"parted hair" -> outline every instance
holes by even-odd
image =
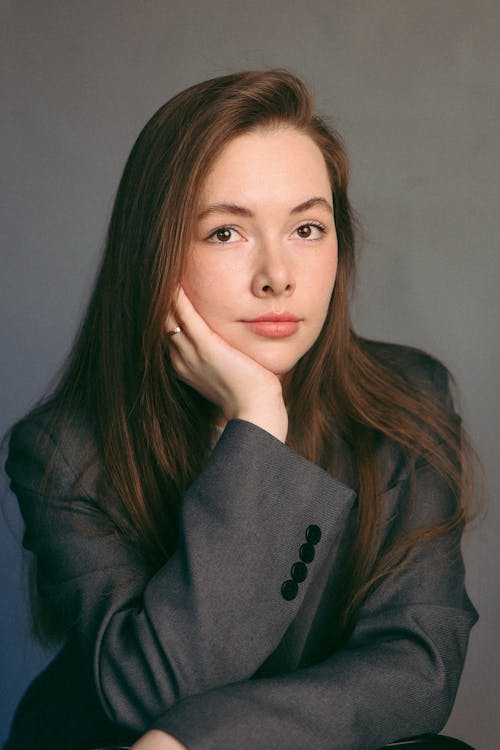
[[[283,394],[289,417],[288,446],[335,476],[337,455],[332,442],[333,426],[349,451],[353,484],[358,494],[357,515],[339,599],[339,643],[344,637],[366,595],[386,577],[406,564],[413,550],[435,537],[461,529],[466,519],[470,490],[470,446],[448,397],[418,386],[387,348],[357,335],[351,323],[349,309],[355,271],[357,225],[348,198],[349,162],[340,135],[313,110],[312,96],[303,82],[288,70],[275,69],[240,72],[207,80],[178,93],[156,112],[136,139],[120,181],[106,237],[103,256],[89,304],[68,357],[51,388],[30,413],[47,412],[60,425],[78,412],[92,431],[102,472],[98,504],[118,535],[139,550],[153,571],[162,565],[176,548],[179,508],[185,491],[202,469],[211,451],[216,407],[178,378],[168,357],[164,322],[172,311],[175,289],[182,279],[193,230],[193,223],[204,179],[223,147],[237,135],[262,128],[292,127],[310,136],[320,149],[328,169],[338,241],[338,271],[325,323],[314,344],[283,379]],[[428,462],[451,488],[456,502],[449,517],[381,544],[386,520],[382,501],[381,438],[398,446],[411,474],[418,460]],[[34,611],[39,635],[61,635],[57,621],[40,600]]]

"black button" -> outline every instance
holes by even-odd
[[[318,543],[321,537],[321,530],[319,526],[315,524],[310,524],[306,531],[306,540],[314,545]]]
[[[301,560],[306,563],[310,563],[314,559],[315,553],[314,546],[310,543],[305,543],[300,546],[299,555]]]
[[[293,580],[289,579],[284,582],[281,587],[281,593],[284,599],[288,600],[292,600],[297,596],[298,590],[298,584]]]
[[[307,566],[302,562],[297,562],[292,565],[291,569],[291,573],[293,580],[300,584],[307,576]]]

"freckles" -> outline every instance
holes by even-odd
[[[208,286],[212,286],[210,269],[211,269],[210,265],[201,261],[197,256],[193,256],[190,260],[189,264],[184,275],[183,282],[187,293],[188,289],[194,297],[203,298],[204,292]]]
[[[221,335],[223,331],[218,329],[220,325],[234,317],[234,312],[241,295],[236,296],[228,280],[229,274],[211,261],[203,262],[198,259],[190,264],[184,276],[183,285],[187,295],[190,299],[198,313]],[[234,271],[230,274],[234,279]]]
[[[319,300],[330,295],[334,286],[336,275],[336,264],[333,264],[327,268],[324,264],[316,270],[313,274],[309,274],[306,286],[308,294]]]

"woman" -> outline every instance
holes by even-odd
[[[137,750],[232,748],[377,748],[400,737],[440,730],[452,709],[475,611],[465,593],[459,541],[466,516],[469,452],[449,393],[447,369],[423,351],[358,338],[349,323],[348,300],[354,272],[353,219],[347,195],[348,161],[339,137],[314,113],[307,88],[292,74],[274,69],[230,75],[204,82],[178,94],[155,114],[139,136],[126,165],[113,210],[103,262],[83,325],[56,389],[12,431],[7,469],[26,524],[24,544],[34,554],[37,631],[63,643],[57,657],[29,688],[17,712],[6,750],[131,745]]]

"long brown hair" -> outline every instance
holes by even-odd
[[[116,530],[141,551],[153,570],[161,565],[175,549],[178,512],[183,492],[199,473],[211,450],[214,406],[176,377],[166,351],[164,323],[173,306],[174,290],[182,278],[200,189],[214,159],[231,139],[252,129],[285,125],[309,134],[322,151],[330,177],[338,242],[338,272],[326,321],[317,341],[283,380],[283,392],[289,415],[288,446],[334,475],[337,470],[332,442],[333,425],[348,449],[351,460],[351,480],[358,492],[358,513],[350,555],[345,568],[341,623],[345,627],[372,586],[403,564],[414,545],[461,527],[465,519],[468,445],[450,406],[417,388],[390,349],[356,336],[349,318],[349,300],[355,272],[355,222],[347,194],[349,163],[340,136],[313,112],[311,96],[304,84],[290,72],[274,69],[225,75],[188,88],[162,106],[145,126],[131,151],[118,190],[108,231],[104,255],[86,315],[54,390],[31,414],[44,410],[59,424],[79,414],[92,433],[103,472],[98,502]],[[458,500],[453,516],[436,525],[401,538],[381,552],[384,509],[379,499],[383,487],[377,449],[382,435],[399,444],[411,470],[416,456],[428,461],[452,488]]]

